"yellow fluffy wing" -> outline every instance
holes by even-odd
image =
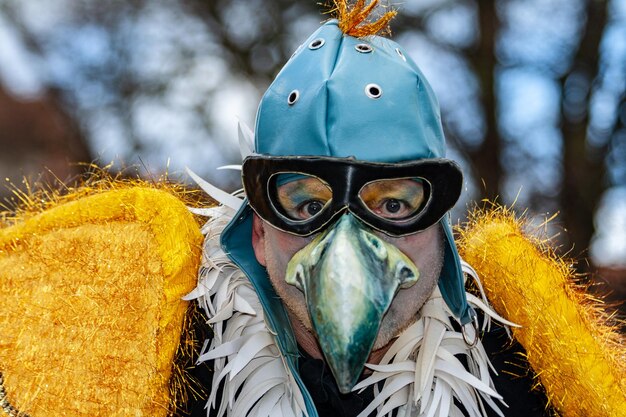
[[[544,388],[552,404],[562,416],[610,417],[626,416],[626,348],[619,333],[607,324],[601,308],[591,302],[588,296],[575,286],[571,269],[563,262],[542,247],[540,243],[525,236],[518,220],[503,208],[489,212],[477,212],[468,226],[463,232],[459,244],[460,253],[479,273],[489,299],[499,314],[523,327],[513,330],[514,337],[526,348],[528,361]]]
[[[168,389],[174,355],[178,347],[183,319],[187,306],[180,298],[194,288],[202,238],[197,224],[181,200],[167,192],[132,185],[65,202],[0,231],[0,371],[3,377],[5,414],[27,413],[31,416],[165,416],[171,406]]]

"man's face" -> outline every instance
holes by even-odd
[[[383,319],[373,349],[377,350],[385,346],[403,330],[415,321],[417,313],[432,292],[437,282],[443,264],[443,245],[440,227],[437,223],[424,231],[410,235],[396,238],[380,233],[376,233],[380,238],[395,246],[412,260],[419,270],[420,275],[416,284],[408,288],[399,290]],[[312,333],[312,327],[303,293],[285,281],[287,265],[296,252],[305,247],[316,236],[302,237],[293,235],[276,229],[255,215],[253,223],[253,245],[256,257],[260,264],[266,267],[273,286],[291,314],[304,325],[308,332]]]

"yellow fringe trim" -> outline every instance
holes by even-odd
[[[386,12],[378,19],[372,22],[365,22],[378,4],[380,0],[373,0],[368,4],[363,0],[357,0],[353,6],[348,5],[348,0],[333,0],[334,7],[331,11],[338,20],[338,25],[344,34],[358,38],[380,34],[388,34],[390,31],[388,24],[397,14],[397,10],[391,10]]]
[[[497,312],[509,320],[522,325],[520,329],[512,329],[515,337],[526,348],[528,361],[545,389],[550,402],[562,416],[611,417],[626,416],[626,346],[616,327],[609,324],[611,318],[594,299],[575,284],[572,270],[543,243],[526,237],[522,231],[523,224],[510,212],[502,207],[491,211],[478,211],[473,214],[467,228],[461,231],[459,250],[462,257],[476,269],[480,276],[488,297]]]
[[[56,192],[20,193],[20,210],[2,213],[4,228],[0,230],[0,289],[3,293],[0,309],[4,313],[0,320],[0,366],[9,402],[18,409],[31,415],[148,416],[171,415],[180,384],[171,384],[173,358],[178,348],[187,306],[180,298],[195,287],[202,240],[198,224],[182,201],[195,199],[178,186],[159,183],[158,188],[140,180],[116,180],[100,174],[93,179],[62,196]],[[121,315],[112,317],[107,311],[112,308]]]

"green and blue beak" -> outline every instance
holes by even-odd
[[[418,269],[409,258],[393,245],[386,242],[349,213],[341,216],[340,220],[320,234],[292,257],[287,267],[286,280],[304,293],[310,318],[320,346],[341,392],[348,393],[357,382],[376,339],[381,322],[399,288],[409,287],[416,283],[419,276]]]

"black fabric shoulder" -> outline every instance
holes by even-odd
[[[360,393],[341,394],[338,389],[329,367],[321,360],[312,358],[300,348],[301,356],[299,363],[300,373],[303,381],[310,393],[319,415],[319,417],[353,417],[358,415],[373,399],[373,390],[371,387]],[[376,416],[375,412],[370,416]]]
[[[508,408],[501,407],[505,417],[551,417],[557,415],[547,405],[547,397],[540,387],[533,389],[535,376],[525,359],[525,352],[522,346],[516,341],[511,341],[503,328],[498,327],[483,335],[482,343],[498,375],[492,375],[496,390],[503,396]],[[489,417],[497,417],[496,413],[490,410]]]

